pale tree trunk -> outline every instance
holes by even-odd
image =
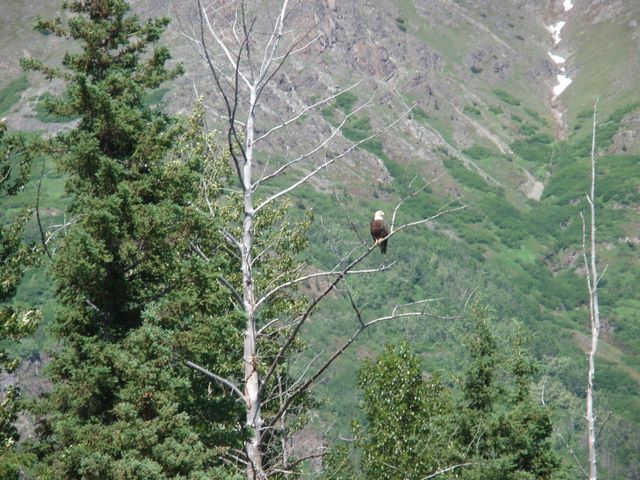
[[[599,339],[600,323],[598,297],[598,284],[600,279],[597,272],[596,253],[595,181],[596,175],[595,143],[596,131],[597,99],[594,106],[591,157],[591,184],[590,193],[587,198],[590,209],[589,259],[587,257],[584,221],[583,222],[583,252],[586,270],[590,304],[591,347],[588,356],[588,378],[586,408],[586,417],[588,434],[589,480],[597,480],[597,466],[595,420],[593,394],[593,385],[595,374],[595,361]]]
[[[246,324],[244,338],[244,350],[243,354],[246,416],[246,424],[251,430],[251,436],[246,445],[248,478],[261,480],[267,477],[263,471],[262,460],[261,437],[263,424],[261,411],[260,386],[260,380],[257,365],[257,340],[256,336],[255,285],[252,268],[252,251],[254,243],[254,218],[255,212],[251,185],[252,181],[254,126],[255,114],[256,91],[255,86],[250,89],[249,113],[246,123],[245,136],[246,134],[244,162],[241,179],[243,192],[244,208],[243,233],[240,249],[241,254],[243,295]]]

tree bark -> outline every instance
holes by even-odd
[[[590,302],[591,348],[589,354],[589,364],[587,394],[586,416],[588,429],[589,480],[597,480],[597,475],[596,437],[593,392],[593,383],[595,375],[595,359],[598,345],[600,326],[598,295],[598,279],[596,260],[596,229],[595,206],[595,183],[596,175],[595,142],[597,106],[597,99],[594,105],[591,158],[591,185],[590,194],[587,198],[590,208],[590,258],[588,264],[585,252],[585,260],[587,271]]]

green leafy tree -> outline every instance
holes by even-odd
[[[358,386],[363,394],[363,408],[366,424],[355,423],[356,444],[361,450],[360,467],[364,478],[399,479],[414,478],[421,479],[437,473],[440,478],[534,480],[561,478],[562,472],[550,441],[552,430],[549,414],[544,407],[533,401],[530,391],[536,368],[525,347],[526,339],[519,324],[509,346],[502,346],[493,335],[487,310],[476,306],[473,312],[473,325],[465,343],[466,359],[461,380],[448,387],[435,376],[425,377],[422,373],[419,360],[406,343],[388,347],[376,360],[365,362],[358,375]],[[336,460],[345,462],[346,452],[339,450],[328,457],[327,478],[334,474]]]
[[[20,214],[7,225],[0,225],[0,302],[7,302],[13,297],[20,282],[25,268],[34,262],[36,256],[32,247],[24,242],[24,226],[30,215],[30,210]],[[29,179],[31,167],[31,154],[25,139],[19,135],[8,135],[5,121],[0,121],[0,202],[17,193]],[[14,425],[19,408],[19,390],[15,387],[9,387],[3,394],[3,398],[0,404],[0,478],[16,477],[18,470],[17,458],[14,453],[13,446],[18,439],[18,433]],[[0,308],[0,340],[11,340],[16,341],[33,332],[40,318],[40,311],[33,309],[21,309],[4,303]],[[0,369],[11,373],[17,367],[19,360],[11,358],[4,349],[0,349]]]
[[[451,398],[438,377],[423,378],[419,361],[406,342],[396,346],[388,345],[376,361],[366,361],[358,375],[358,386],[363,394],[363,410],[367,421],[366,426],[356,424],[357,445],[362,449],[361,467],[365,478],[395,479],[422,478],[434,472],[455,458],[455,449],[451,449],[449,440],[453,433],[452,417],[453,413]]]

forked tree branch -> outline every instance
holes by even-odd
[[[381,134],[390,129],[402,120],[412,110],[410,109],[391,123],[380,129],[363,139],[352,144],[340,153],[327,160],[309,173],[293,183],[288,187],[283,189],[269,197],[257,206],[255,210],[257,212],[277,199],[289,193],[301,185],[307,182],[321,171],[325,169],[357,148],[371,139],[379,137]]]
[[[286,127],[302,117],[304,115],[320,106],[325,104],[342,94],[348,92],[358,86],[364,79],[364,78],[346,88],[341,90],[333,95],[326,97],[315,103],[306,107],[297,114],[288,120],[273,127],[263,134],[258,137],[254,140],[254,145],[265,139],[275,132]]]
[[[216,381],[218,383],[228,387],[234,394],[239,401],[243,403],[245,402],[244,396],[238,387],[231,381],[213,373],[206,369],[190,361],[185,361],[186,365],[202,373]]]
[[[262,177],[252,185],[252,190],[255,191],[258,186],[271,179],[280,175],[286,170],[292,166],[297,164],[309,158],[327,146],[340,132],[342,128],[350,118],[363,109],[371,105],[371,99],[365,103],[346,115],[345,116],[337,127],[333,128],[331,134],[322,141],[318,143],[315,147],[301,155],[287,162],[273,172]],[[345,154],[349,152],[359,145],[369,140],[374,137],[370,137],[356,144],[352,145]],[[328,166],[326,161],[318,170],[319,171]],[[256,208],[256,211],[263,207],[261,205]],[[343,155],[334,159],[337,160]],[[312,176],[310,175],[305,182]],[[330,163],[333,163],[333,158]]]
[[[224,54],[232,68],[242,81],[249,87],[252,85],[248,78],[241,72],[238,58],[233,55],[225,43],[216,32],[216,30],[211,24],[209,16],[205,8],[202,4],[201,0],[198,0],[198,4],[200,11],[201,17],[205,22],[209,32]],[[246,41],[246,35],[243,42],[244,44]],[[239,50],[242,51],[242,46]]]
[[[269,369],[263,378],[261,389],[268,381],[276,369],[283,356],[293,343],[303,325],[318,305],[347,275],[352,269],[360,263],[378,247],[375,243],[367,248],[365,252],[351,262],[344,269],[337,273],[336,279],[318,296],[311,302],[303,314],[298,317],[295,325],[288,337],[274,358]],[[427,218],[402,225],[385,237],[387,239],[395,235],[399,232],[410,226],[420,225],[433,220],[447,214],[466,208],[465,205],[447,210],[440,210],[435,214]]]

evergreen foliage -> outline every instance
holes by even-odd
[[[420,361],[407,344],[389,345],[377,359],[365,362],[358,374],[358,386],[364,395],[362,403],[366,423],[355,422],[356,444],[361,450],[360,466],[363,478],[397,479],[422,478],[458,464],[441,478],[515,480],[561,478],[560,464],[550,442],[552,430],[548,411],[532,399],[530,390],[536,368],[525,347],[526,339],[520,326],[516,326],[516,333],[507,347],[501,345],[492,333],[487,310],[476,306],[473,313],[473,323],[465,342],[466,360],[460,384],[447,385],[436,375],[423,376]],[[341,446],[327,458],[326,478],[333,478],[339,464],[350,464],[346,448]],[[338,473],[338,478],[354,478],[353,474],[341,477]]]
[[[20,308],[5,303],[13,297],[20,282],[25,268],[34,263],[36,257],[33,247],[23,242],[24,225],[32,212],[25,210],[8,225],[0,225],[0,340],[11,340],[16,341],[32,333],[40,319],[40,312],[36,310]],[[24,138],[19,135],[8,135],[5,122],[0,120],[0,200],[16,194],[24,185],[29,177],[32,157]],[[18,433],[14,425],[19,407],[20,390],[11,385],[4,393],[0,406],[0,478],[16,477],[18,470],[18,457],[14,454],[13,447],[18,438]],[[4,348],[0,348],[0,371],[12,372],[18,366],[18,360],[11,358]]]
[[[167,70],[168,50],[155,45],[168,21],[162,18],[141,23],[122,0],[65,3],[70,19],[40,20],[36,28],[80,41],[81,52],[65,54],[62,69],[53,69],[34,59],[24,60],[23,67],[67,80],[67,88],[61,97],[49,97],[44,105],[52,115],[80,118],[78,127],[53,139],[46,149],[53,154],[59,171],[66,176],[74,220],[57,246],[51,267],[60,306],[52,332],[61,342],[49,368],[54,390],[33,407],[39,418],[38,440],[30,446],[40,461],[32,468],[40,478],[151,479],[180,478],[232,478],[244,468],[241,464],[228,468],[231,449],[242,449],[245,433],[242,408],[226,388],[184,365],[186,359],[230,380],[242,377],[242,317],[228,288],[240,288],[239,262],[226,246],[223,232],[237,233],[241,198],[228,191],[229,159],[203,129],[203,112],[200,107],[189,121],[170,118],[147,101],[154,90],[180,73],[180,67]],[[275,280],[285,281],[298,270],[295,254],[305,247],[309,219],[291,223],[287,218],[288,204],[266,209],[256,220],[256,252],[269,246],[270,255],[257,259],[254,267],[259,288],[265,288]],[[265,436],[267,461],[282,454],[280,437],[287,437],[305,425],[305,410],[314,403],[306,393],[293,402],[280,426]],[[275,295],[262,311],[265,323],[281,314],[295,315],[305,303],[290,293]],[[278,338],[289,330],[276,322],[260,354],[265,372],[279,347]],[[266,390],[290,384],[288,357],[282,357]],[[263,410],[267,422],[279,408],[274,401]],[[299,351],[303,343],[297,342],[291,352]]]
[[[61,69],[50,68],[37,60],[23,60],[23,67],[68,81],[64,95],[46,101],[51,114],[80,117],[78,127],[53,139],[48,147],[67,180],[66,191],[72,196],[71,212],[75,219],[54,252],[52,268],[60,307],[52,331],[61,342],[49,368],[54,390],[33,407],[39,417],[38,442],[31,447],[41,461],[33,467],[39,478],[98,479],[231,478],[220,470],[216,447],[238,446],[243,432],[232,423],[234,407],[229,399],[210,391],[209,384],[183,365],[185,357],[226,374],[239,359],[226,349],[226,341],[238,334],[228,295],[220,295],[212,278],[229,263],[228,255],[218,255],[213,263],[204,262],[192,252],[189,241],[204,237],[215,243],[216,227],[198,211],[200,180],[207,163],[214,163],[213,169],[223,170],[226,158],[202,157],[210,146],[203,143],[201,112],[188,122],[179,122],[145,104],[146,93],[180,74],[182,68],[166,69],[169,52],[156,44],[169,20],[156,18],[142,23],[122,0],[108,0],[97,2],[65,2],[68,19],[38,20],[37,29],[73,39],[81,45],[80,53],[66,53]]]

